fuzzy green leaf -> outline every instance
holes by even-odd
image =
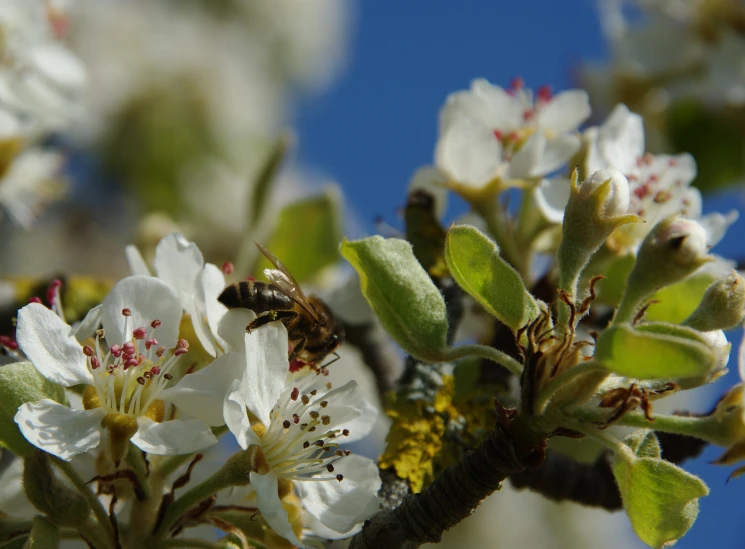
[[[620,375],[641,379],[666,379],[700,377],[706,374],[716,363],[716,353],[712,348],[698,341],[669,334],[638,330],[627,324],[621,324],[605,330],[597,341],[594,358],[610,371]]]
[[[676,323],[680,323],[685,319],[696,309],[709,285],[716,280],[716,275],[711,272],[705,271],[695,274],[677,283],[661,289],[654,294],[651,299],[658,302],[650,305],[645,314],[645,320],[656,320]]]
[[[372,307],[384,328],[406,352],[417,358],[427,361],[439,361],[443,359],[447,344],[446,339],[448,323],[444,299],[426,272],[414,256],[411,244],[401,239],[384,239],[378,235],[351,242],[345,240],[341,247],[341,253],[352,265],[359,274],[362,292]]]
[[[445,256],[448,267],[453,277],[462,288],[475,299],[490,313],[514,331],[526,325],[538,314],[539,308],[532,296],[527,290],[521,277],[517,271],[500,257],[497,245],[474,227],[463,225],[456,225],[449,230],[446,240]]]
[[[694,522],[698,513],[698,498],[708,495],[709,490],[703,481],[671,463],[654,456],[654,448],[660,450],[653,433],[643,430],[640,434],[635,434],[626,442],[632,447],[633,456],[623,454],[617,456],[612,470],[618,484],[625,510],[635,531],[642,541],[653,547],[659,548],[682,537],[690,528]]]
[[[280,213],[278,221],[273,233],[265,245],[286,267],[299,282],[304,282],[313,278],[324,268],[337,262],[339,258],[338,246],[341,240],[340,198],[337,187],[329,186],[325,193],[287,205]],[[262,256],[255,271],[255,275],[259,280],[263,279],[263,269],[271,267],[270,263]]]
[[[20,362],[6,365],[0,368],[0,445],[5,446],[17,455],[26,456],[35,448],[26,441],[20,432],[14,420],[18,407],[27,402],[34,402],[45,398],[49,398],[63,404],[67,403],[64,388],[44,378],[30,362]]]
[[[33,524],[30,535],[23,548],[24,549],[57,549],[60,543],[59,528],[47,518],[42,516],[36,516],[33,520]]]

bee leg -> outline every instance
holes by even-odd
[[[307,343],[307,337],[301,337],[298,342],[293,349],[289,356],[290,361],[294,360],[299,353],[301,351],[304,349]]]
[[[339,354],[335,352],[332,354],[336,357],[325,364],[324,364],[319,367],[319,370],[325,368],[339,360],[341,358]]]
[[[264,315],[258,317],[246,326],[246,330],[249,334],[253,330],[271,322],[293,318],[297,316],[297,313],[293,311],[275,311],[273,310]]]

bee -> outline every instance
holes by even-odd
[[[257,243],[259,249],[276,268],[264,269],[264,274],[270,282],[242,281],[226,287],[217,299],[228,308],[248,308],[259,316],[246,327],[248,332],[270,322],[280,320],[287,329],[289,340],[293,347],[289,359],[317,365],[331,352],[338,358],[335,350],[344,340],[344,328],[337,322],[327,304],[314,295],[306,296],[294,278],[283,264],[268,250]]]

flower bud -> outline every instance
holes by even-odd
[[[596,171],[579,186],[578,198],[585,200],[590,199],[595,200],[598,214],[603,217],[608,218],[626,214],[630,204],[630,193],[628,180],[620,171],[610,168]]]
[[[708,255],[707,236],[705,229],[695,221],[676,216],[672,216],[658,223],[642,242],[634,267],[629,276],[625,292],[614,319],[614,323],[631,321],[638,310],[657,290],[683,280],[713,258]]]
[[[570,196],[564,214],[562,230],[562,239],[557,254],[561,288],[574,295],[576,283],[582,271],[591,257],[618,226],[638,221],[638,216],[626,214],[630,203],[630,194],[628,181],[624,175],[617,170],[610,168],[595,172],[579,186],[577,185],[578,171],[574,171],[571,180]]]
[[[24,459],[23,484],[28,500],[39,510],[60,525],[76,527],[85,524],[91,509],[83,496],[60,481],[54,473],[49,463],[49,455],[40,451],[36,451]]]
[[[733,328],[741,324],[745,318],[745,279],[734,270],[730,276],[717,280],[707,288],[697,309],[682,323],[700,331],[725,330]]]

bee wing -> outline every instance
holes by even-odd
[[[316,320],[321,321],[317,313],[310,303],[297,282],[278,258],[260,244],[256,243],[259,249],[277,269],[265,269],[264,273],[268,280],[283,293],[302,307]]]

